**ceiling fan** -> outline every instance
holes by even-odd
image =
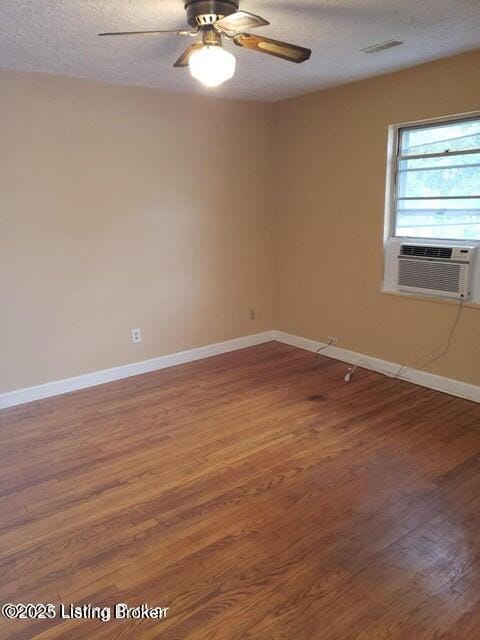
[[[98,34],[102,36],[152,36],[165,34],[196,37],[202,37],[187,48],[175,63],[174,67],[189,67],[192,75],[206,85],[212,87],[217,86],[234,76],[236,64],[235,56],[222,47],[222,36],[231,39],[236,45],[297,63],[302,63],[310,58],[311,50],[303,47],[247,33],[245,30],[271,24],[266,20],[254,14],[239,10],[239,0],[185,0],[185,7],[188,23],[192,29],[116,32]]]

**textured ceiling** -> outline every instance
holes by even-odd
[[[330,86],[414,65],[426,61],[480,47],[480,0],[242,0],[241,8],[261,15],[271,22],[271,26],[261,28],[262,34],[313,48],[312,59],[300,66],[228,44],[237,57],[237,72],[235,78],[220,88],[209,91],[224,97],[273,101]],[[118,83],[154,87],[176,91],[205,92],[185,69],[172,69],[172,63],[192,40],[176,36],[108,38],[97,38],[96,33],[107,30],[158,29],[186,27],[182,0],[0,0],[0,67],[62,74]],[[405,41],[403,46],[372,55],[361,53],[360,49],[392,39]]]

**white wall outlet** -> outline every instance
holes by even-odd
[[[254,308],[250,309],[250,313],[249,316],[250,320],[256,320],[256,312]]]
[[[338,342],[338,338],[335,336],[327,336],[327,344],[329,344],[332,346],[336,346]]]
[[[137,328],[136,329],[132,329],[131,332],[132,341],[133,343],[137,343],[141,342],[142,339],[141,334],[141,329]]]

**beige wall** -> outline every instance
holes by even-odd
[[[387,125],[480,109],[480,50],[400,72],[329,90],[280,104],[277,112],[278,128],[277,183],[283,187],[278,201],[277,324],[279,329],[316,340],[326,340],[327,335],[338,336],[341,347],[400,363],[409,363],[442,343],[455,317],[456,307],[450,304],[380,294],[383,267],[382,252],[387,136]],[[465,307],[449,354],[426,370],[480,385],[480,309]]]
[[[120,365],[269,329],[274,325],[273,225],[269,161],[272,147],[271,106],[163,93],[157,91],[96,84],[78,80],[1,71],[0,76],[0,392]],[[130,329],[141,327],[144,341],[136,346],[131,343]],[[262,312],[263,320],[249,321],[251,306]]]
[[[443,342],[456,313],[455,305],[381,294],[383,225],[387,130],[390,124],[480,109],[479,51],[274,105],[220,100],[99,84],[42,75],[0,72],[0,303],[0,393],[274,328],[319,340],[335,334],[341,347],[401,363],[410,363]],[[465,307],[449,354],[426,370],[480,385],[480,309]],[[140,326],[144,342],[133,346],[129,330]],[[251,306],[262,312],[262,320],[249,321]]]

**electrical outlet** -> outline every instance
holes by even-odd
[[[330,346],[336,346],[338,342],[338,338],[335,336],[327,336],[327,344],[330,344]]]
[[[256,312],[254,308],[250,309],[250,314],[249,316],[250,320],[256,320]]]
[[[137,343],[141,342],[142,339],[141,334],[141,329],[137,328],[136,329],[132,329],[131,332],[132,341],[133,343]]]

